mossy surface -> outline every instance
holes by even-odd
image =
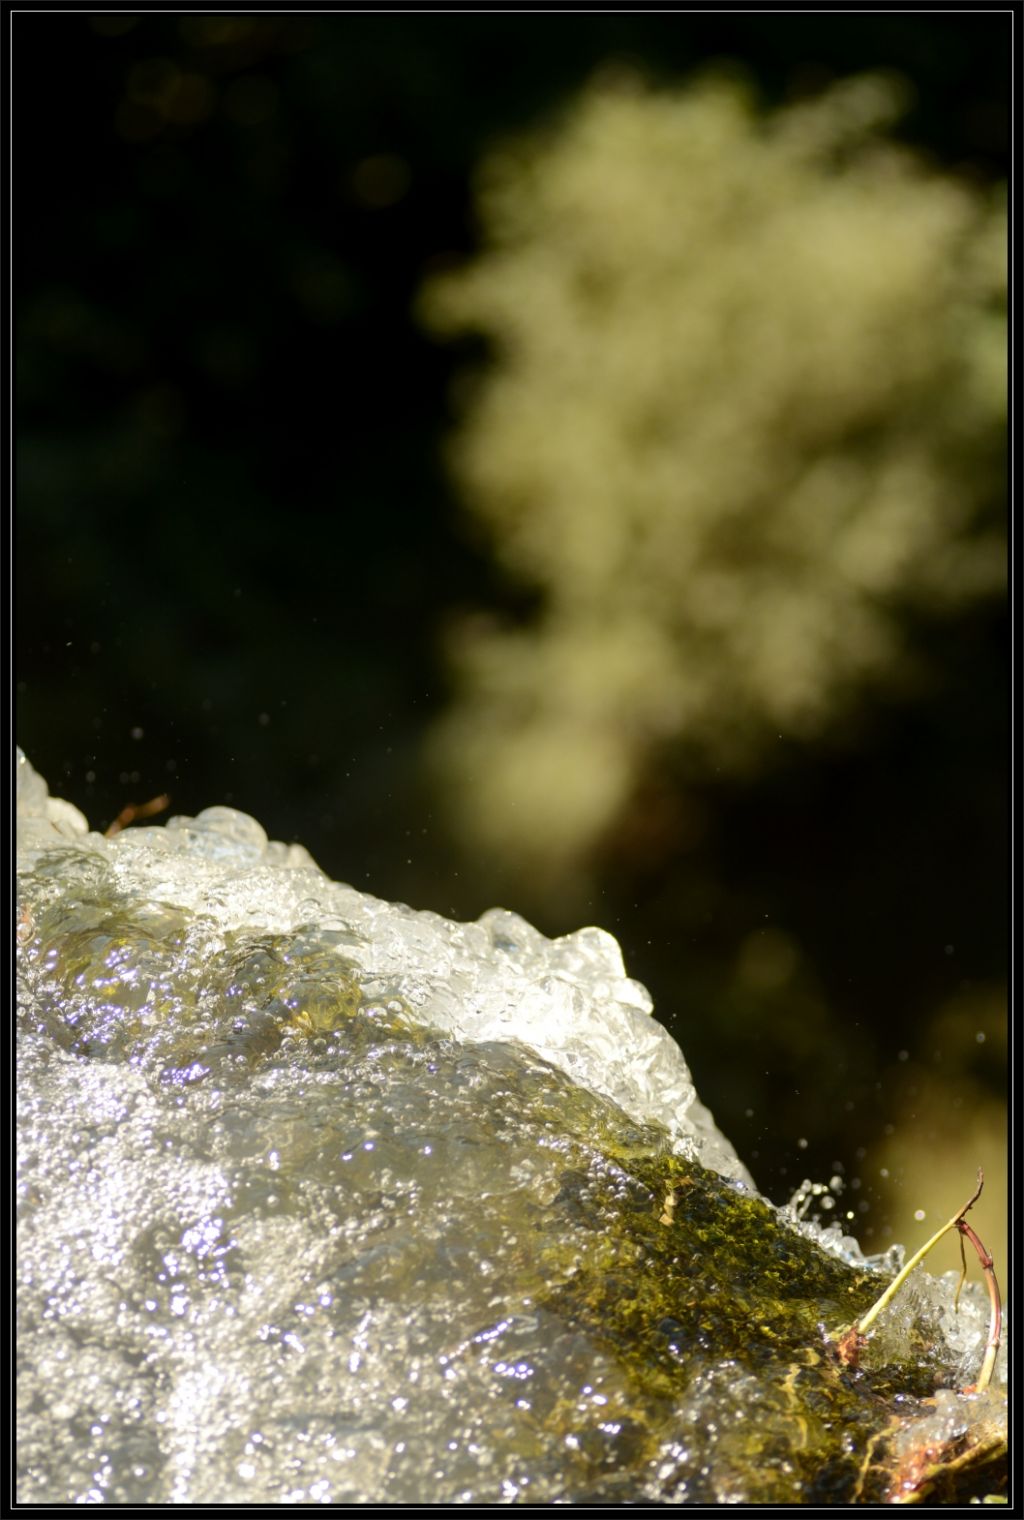
[[[178,905],[135,901],[88,862],[83,877],[43,861],[23,877],[19,931],[25,1400],[49,1418],[24,1422],[22,1491],[27,1502],[82,1501],[106,1452],[105,1502],[293,1502],[299,1492],[333,1502],[512,1502],[837,1504],[960,1500],[999,1492],[1005,1477],[1005,1420],[994,1395],[976,1405],[954,1393],[963,1373],[927,1307],[871,1341],[857,1369],[840,1362],[832,1341],[876,1299],[885,1279],[826,1253],[749,1191],[677,1153],[662,1130],[639,1124],[514,1041],[471,1043],[439,1038],[394,986],[356,972],[344,934],[307,925],[289,934],[226,928]]]
[[[625,1161],[618,1176],[567,1172],[560,1205],[595,1236],[594,1248],[567,1265],[552,1260],[551,1275],[564,1281],[547,1301],[566,1320],[616,1351],[634,1373],[637,1404],[648,1416],[629,1415],[637,1428],[645,1424],[658,1455],[658,1481],[647,1493],[671,1503],[873,1503],[892,1498],[901,1478],[895,1438],[928,1410],[929,1395],[956,1382],[955,1361],[933,1329],[916,1322],[901,1357],[854,1370],[841,1366],[831,1342],[837,1328],[860,1316],[880,1293],[877,1273],[852,1269],[781,1224],[774,1210],[693,1163],[666,1155]],[[999,1465],[1000,1438],[997,1423],[991,1421],[945,1453],[934,1449],[916,1477],[922,1492],[966,1492],[976,1479],[984,1488]]]
[[[327,1036],[362,1014],[349,1033],[353,1042],[410,1024],[400,998],[364,987],[330,936],[314,931],[284,935],[251,930],[223,931],[213,923],[173,905],[120,903],[90,879],[84,892],[37,902],[31,910],[31,929],[21,934],[27,975],[33,990],[33,1020],[66,1049],[84,1057],[131,1061],[149,1070],[161,1063],[166,1078],[198,1061],[207,1069],[232,1065],[244,1070],[277,1050],[291,1033]]]

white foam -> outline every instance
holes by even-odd
[[[46,785],[18,750],[19,863],[26,865],[41,851],[71,844],[110,868],[117,889],[140,900],[179,908],[221,932],[243,929],[289,934],[299,929],[343,948],[347,964],[386,996],[398,997],[430,1028],[468,1041],[514,1040],[524,1044],[581,1085],[614,1101],[639,1123],[661,1124],[679,1149],[726,1176],[753,1186],[749,1173],[699,1100],[682,1050],[653,1016],[648,990],[626,974],[619,945],[610,933],[591,926],[551,941],[511,911],[491,908],[474,923],[452,922],[435,913],[389,903],[327,878],[303,847],[272,842],[255,819],[228,807],[210,807],[194,818],[174,817],[163,826],[132,827],[109,839],[88,830],[87,822],[71,805],[49,797]],[[201,969],[203,946],[196,942],[197,971]]]

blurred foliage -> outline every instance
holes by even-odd
[[[452,457],[467,507],[506,573],[527,592],[517,622],[463,621],[451,635],[458,694],[437,735],[437,772],[462,835],[556,898],[583,897],[596,848],[621,817],[654,761],[685,777],[726,769],[756,775],[767,746],[816,737],[843,717],[868,683],[908,679],[913,667],[902,623],[909,609],[949,609],[1000,593],[1004,580],[1005,214],[1003,199],[933,172],[881,134],[901,108],[898,80],[859,76],[765,118],[735,79],[710,77],[681,91],[652,92],[621,73],[598,80],[557,125],[490,154],[477,181],[485,250],[468,268],[427,285],[424,318],[441,332],[481,331],[491,343],[491,362],[469,401]],[[739,974],[764,987],[786,983],[794,949],[779,937],[745,945]],[[792,1021],[813,1036],[788,992]]]
[[[918,1199],[883,1195],[876,1147],[910,1115],[899,1048],[918,1061],[928,1025],[951,998],[985,997],[1001,1008],[1006,961],[1006,649],[1001,601],[979,593],[955,613],[941,609],[949,533],[970,543],[975,589],[986,573],[984,496],[999,516],[982,351],[946,353],[956,322],[978,308],[957,283],[984,250],[982,200],[1008,171],[1008,20],[1001,13],[649,12],[610,13],[16,13],[12,30],[15,178],[17,717],[19,739],[48,781],[102,827],[126,805],[171,791],[173,813],[225,802],[254,813],[274,837],[302,840],[330,874],[391,898],[469,918],[500,899],[556,934],[593,921],[611,929],[687,1055],[703,1097],[772,1198],[844,1165],[858,1230],[870,1249],[899,1237]],[[636,341],[625,333],[617,266],[559,298],[557,257],[548,277],[552,340],[584,325],[594,339],[549,362],[565,393],[535,377],[550,406],[538,462],[574,442],[580,462],[549,477],[589,481],[594,531],[547,511],[538,532],[583,538],[580,593],[591,600],[613,527],[598,508],[620,486],[590,470],[595,458],[623,459],[628,422],[645,463],[626,483],[638,511],[663,488],[682,414],[669,392],[644,412],[661,365],[697,419],[726,431],[691,495],[732,480],[735,518],[720,523],[722,603],[657,611],[670,630],[631,673],[609,668],[608,683],[639,729],[599,731],[574,779],[590,816],[614,815],[586,863],[593,891],[556,897],[527,850],[517,877],[484,835],[456,854],[424,777],[423,746],[452,695],[438,628],[471,653],[509,615],[529,649],[552,614],[524,542],[514,562],[493,552],[500,524],[459,510],[439,459],[450,383],[480,342],[434,343],[411,316],[415,291],[474,252],[472,171],[491,149],[573,101],[597,68],[650,71],[664,95],[666,149],[643,173],[675,204],[671,107],[695,72],[723,58],[746,69],[766,109],[808,100],[828,84],[880,66],[913,82],[913,100],[888,133],[936,169],[899,165],[877,132],[783,154],[786,114],[757,122],[737,87],[704,87],[718,130],[767,183],[719,197],[704,167],[700,234],[740,229],[726,266],[748,280],[747,308],[692,312],[674,358],[661,338],[683,314],[661,294],[687,248],[668,238],[650,312],[635,280]],[[777,282],[813,363],[814,389],[859,422],[841,449],[790,375],[790,410],[772,424],[803,449],[784,493],[788,513],[802,479],[808,559],[792,572],[811,620],[835,597],[853,624],[811,625],[807,669],[772,737],[764,693],[778,690],[785,622],[749,641],[751,681],[718,630],[732,596],[767,607],[793,546],[773,540],[795,517],[756,515],[743,465],[780,470],[760,420],[780,399],[754,386],[787,332],[756,312]],[[874,411],[814,334],[847,334],[844,288],[799,307],[789,268],[867,283],[840,245],[771,248],[766,238],[824,226],[820,166],[835,152],[833,227],[845,226],[842,195],[881,163],[864,205],[905,272],[920,258],[923,287],[871,308],[890,328],[848,338],[887,394]],[[847,544],[879,552],[863,535],[897,476],[871,441],[913,432],[915,397],[923,442],[908,473],[933,519],[899,526],[914,574],[887,558],[849,589],[823,566],[812,490],[831,491]],[[723,657],[736,719],[675,656],[703,625]],[[632,217],[593,245],[620,260],[672,211],[619,183]],[[623,583],[682,553],[666,520],[643,548],[629,527]],[[635,399],[595,442],[574,400],[603,384]],[[609,651],[657,621],[628,603],[622,585],[595,633]],[[862,666],[867,632],[896,648],[917,689]],[[962,503],[933,499],[939,457],[960,489],[966,456],[977,462]],[[944,277],[951,297],[924,335],[908,319],[931,304]],[[642,696],[661,660],[674,665],[662,706]],[[581,657],[588,723],[606,681]],[[996,1062],[968,1078],[997,1102],[1002,1071]],[[572,220],[611,206],[585,181]],[[770,573],[763,587],[740,571],[745,542]],[[914,243],[914,217],[935,219],[935,255]],[[942,348],[946,389],[914,376]],[[677,732],[676,688],[690,690],[694,720]],[[485,320],[504,370],[512,334]],[[554,688],[573,690],[576,666],[543,671]],[[621,182],[632,145],[607,145]],[[725,314],[731,322],[718,353],[707,328]],[[687,344],[708,368],[695,389]],[[714,269],[689,274],[703,301]],[[973,270],[976,297],[999,273]],[[757,448],[732,433],[733,406]]]

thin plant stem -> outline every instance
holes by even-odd
[[[993,1260],[972,1228],[961,1217],[956,1223],[961,1236],[961,1249],[964,1235],[970,1239],[975,1248],[985,1276],[991,1307],[989,1334],[982,1366],[974,1389],[979,1393],[989,1385],[1001,1339],[1001,1325],[1002,1313],[1000,1293],[994,1271]]]
[[[965,1251],[963,1230],[958,1226],[960,1229],[960,1250],[962,1267],[960,1277],[958,1281],[953,1303],[954,1313],[958,1313],[958,1305],[960,1294],[966,1280],[967,1270],[967,1264]]]
[[[105,831],[105,837],[112,838],[137,819],[148,817],[167,808],[171,800],[168,794],[162,794],[143,804],[128,804]]]
[[[943,1236],[951,1230],[960,1228],[963,1217],[979,1198],[984,1184],[983,1172],[979,1168],[977,1189],[964,1206],[926,1242],[900,1271],[880,1297],[854,1327],[858,1335],[863,1335],[887,1306],[919,1263],[933,1248]]]

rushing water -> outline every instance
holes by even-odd
[[[270,843],[255,821],[225,808],[103,840],[19,758],[19,1453],[21,1503],[479,1502],[781,1502],[881,1488],[828,1440],[831,1428],[880,1418],[835,1377],[817,1320],[843,1324],[878,1288],[851,1242],[831,1257],[772,1214],[697,1098],[680,1050],[654,1019],[646,991],[626,977],[616,941],[593,928],[551,943],[513,914],[496,910],[467,925],[382,902],[325,878],[302,849]],[[911,1396],[959,1376],[985,1330],[976,1296],[964,1307],[959,1344],[935,1332],[935,1302],[889,1323],[889,1346],[916,1335]],[[894,1391],[884,1370],[871,1398]]]

